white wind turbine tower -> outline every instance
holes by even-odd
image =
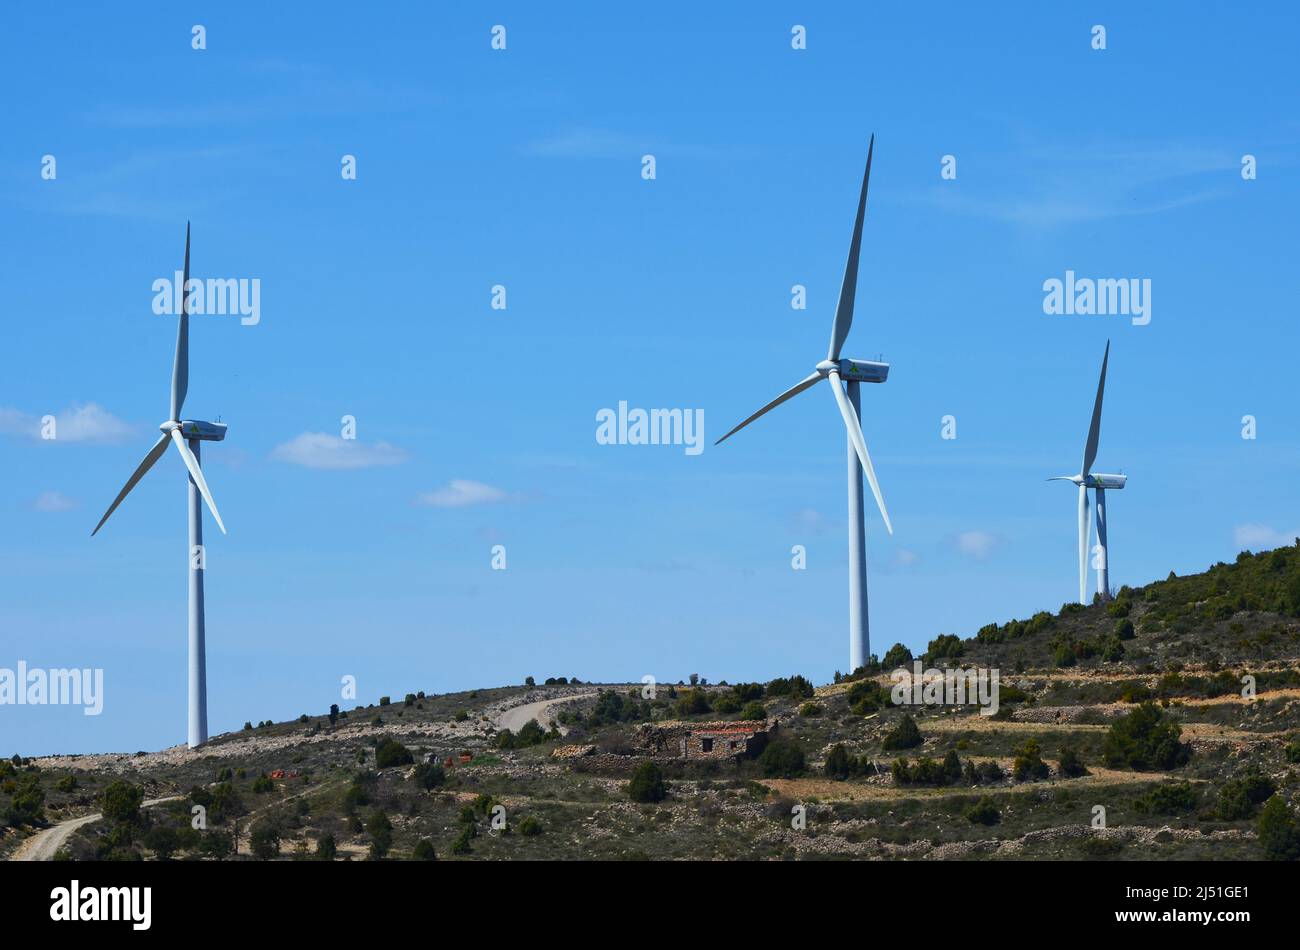
[[[1081,469],[1079,475],[1051,477],[1047,480],[1069,480],[1078,487],[1079,600],[1086,605],[1088,556],[1090,537],[1087,491],[1093,487],[1095,495],[1098,538],[1097,554],[1098,560],[1098,588],[1103,601],[1110,598],[1108,559],[1107,520],[1105,493],[1108,489],[1119,490],[1125,487],[1127,475],[1091,473],[1091,467],[1097,455],[1100,425],[1109,349],[1109,340],[1106,347]]]
[[[223,535],[226,531],[199,466],[200,441],[222,441],[226,433],[226,424],[181,419],[180,415],[188,386],[188,316],[190,235],[187,223],[182,299],[172,381],[169,418],[158,427],[163,434],[130,477],[92,532],[93,537],[133,488],[164,453],[169,443],[174,444],[189,473],[188,497],[189,573],[188,599],[189,647],[188,746],[194,749],[207,741],[206,671],[204,613],[204,560],[200,496],[207,505]]]
[[[719,443],[764,414],[824,379],[828,379],[848,432],[847,464],[849,524],[849,596],[850,672],[864,666],[870,653],[866,584],[866,557],[862,478],[865,474],[887,529],[892,535],[892,527],[862,433],[859,417],[861,383],[885,383],[890,367],[885,363],[841,358],[841,350],[852,324],[862,232],[874,143],[874,134],[870,143],[848,258],[834,320],[831,340],[827,358],[817,364],[812,373],[739,424],[715,443]]]

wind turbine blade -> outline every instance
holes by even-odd
[[[190,265],[190,225],[187,221],[186,240],[181,298],[182,302],[178,328],[172,383],[169,421],[179,421],[188,386],[188,294],[187,289]]]
[[[716,441],[715,445],[719,444],[733,434],[746,426],[753,421],[789,399],[809,388],[822,378],[819,373],[814,372],[770,402],[736,426]]]
[[[1083,464],[1080,474],[1084,476],[1088,475],[1097,453],[1105,382],[1108,360],[1109,340],[1106,346],[1087,442],[1085,449]]]
[[[163,435],[160,439],[150,450],[116,497],[92,532],[92,538],[133,488],[164,453],[168,440],[168,435]]]
[[[1079,492],[1078,524],[1079,534],[1079,602],[1086,604],[1088,552],[1090,537],[1090,523],[1088,517],[1088,510],[1087,489],[1086,485],[1079,485]]]
[[[888,532],[892,535],[892,525],[874,471],[862,433],[859,419],[841,384],[839,373],[833,370],[828,375],[834,395],[843,417],[850,437],[858,456]]]
[[[867,199],[868,187],[874,142],[872,134],[848,258],[836,311],[831,342],[827,359],[836,362],[850,329],[853,317],[859,261],[862,230]]]
[[[171,438],[180,452],[187,468],[222,533],[226,533],[221,517],[202,474],[200,466],[187,445],[183,436],[178,428],[171,430]]]

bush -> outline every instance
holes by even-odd
[[[270,860],[280,855],[281,839],[281,833],[278,825],[272,821],[264,819],[253,826],[249,841],[252,853],[260,860]]]
[[[1294,861],[1300,859],[1300,826],[1293,811],[1289,807],[1281,796],[1274,795],[1267,800],[1261,812],[1257,828],[1258,837],[1266,856],[1271,860],[1283,860]]]
[[[1134,625],[1131,619],[1126,617],[1116,624],[1115,634],[1122,641],[1133,640],[1136,634]]]
[[[1187,781],[1157,786],[1135,801],[1135,807],[1139,812],[1163,815],[1182,813],[1191,811],[1196,807],[1199,796],[1195,788]]]
[[[1089,774],[1089,770],[1084,765],[1077,751],[1071,746],[1062,748],[1059,766],[1060,776],[1067,778],[1075,778]]]
[[[895,728],[885,736],[882,745],[884,750],[889,751],[906,749],[915,747],[921,744],[923,740],[921,734],[913,717],[909,715],[904,715]]]
[[[101,797],[101,811],[105,818],[116,823],[126,825],[137,825],[140,821],[140,808],[143,801],[143,791],[125,780],[117,780],[106,787]]]
[[[471,823],[463,826],[460,833],[451,846],[452,853],[460,855],[472,853],[471,840],[475,835],[475,828]]]
[[[1258,806],[1269,799],[1276,790],[1272,781],[1261,773],[1253,772],[1230,780],[1221,788],[1217,811],[1218,817],[1226,821],[1247,819],[1253,816]]]
[[[963,813],[967,820],[973,823],[989,826],[1000,823],[1000,812],[993,800],[988,796],[982,796],[977,802],[966,809]]]
[[[264,773],[253,781],[251,788],[252,792],[259,794],[270,792],[274,790],[274,782]]]
[[[409,764],[413,763],[414,758],[411,752],[401,743],[393,739],[389,738],[382,741],[376,749],[375,756],[375,766],[380,769]]]
[[[1113,768],[1128,767],[1139,771],[1168,770],[1185,764],[1190,759],[1190,747],[1180,742],[1181,727],[1157,706],[1149,700],[1114,722],[1108,731],[1103,746],[1103,754],[1106,764]]]
[[[871,680],[861,680],[853,683],[847,692],[846,696],[852,712],[858,715],[866,715],[889,705],[889,693],[877,683]]]
[[[958,659],[964,654],[964,643],[956,634],[941,634],[929,643],[926,653],[926,658],[932,662],[942,659]]]
[[[382,696],[379,701],[379,705],[382,707],[387,706],[391,704],[391,697],[387,696]]]
[[[370,854],[371,860],[381,860],[386,857],[391,849],[393,837],[393,827],[390,821],[383,811],[376,809],[366,822],[365,829],[371,838]]]
[[[427,791],[441,786],[445,783],[446,777],[445,771],[439,762],[417,764],[412,777],[417,786]]]
[[[892,773],[895,782],[901,785],[919,785],[942,786],[952,785],[962,778],[963,769],[955,751],[950,751],[941,762],[927,757],[920,758],[911,766],[906,758],[901,758],[893,764]]]
[[[824,707],[814,702],[805,702],[800,706],[799,711],[800,716],[807,718],[812,718],[821,716],[824,712]]]
[[[1036,781],[1046,779],[1050,774],[1050,770],[1041,758],[1039,743],[1031,737],[1020,749],[1016,750],[1012,770],[1012,774],[1016,781]]]
[[[787,696],[794,700],[812,698],[815,694],[815,690],[811,682],[801,675],[795,675],[788,678],[777,678],[769,682],[766,686],[766,695],[770,697]]]
[[[427,839],[421,839],[415,846],[412,853],[412,860],[419,861],[435,861],[437,856],[435,849],[431,841]]]
[[[803,774],[806,764],[805,755],[801,746],[788,739],[778,739],[765,747],[758,760],[764,774],[769,777],[794,778]]]
[[[909,664],[913,661],[913,656],[910,650],[901,643],[897,643],[886,652],[882,662],[883,669],[891,670]]]
[[[168,825],[160,824],[150,829],[144,837],[144,844],[161,861],[168,861],[180,846],[180,838],[175,829]]]
[[[676,701],[673,708],[675,716],[681,718],[708,713],[713,709],[706,691],[697,688],[693,688],[683,693]]]
[[[535,836],[541,834],[542,828],[540,821],[534,815],[527,815],[521,821],[518,828],[519,833],[524,836]]]
[[[663,800],[667,796],[667,792],[662,770],[655,762],[642,762],[634,772],[628,786],[629,797],[634,801],[644,803],[655,803]]]
[[[746,703],[740,714],[740,719],[746,721],[753,721],[766,720],[767,716],[767,712],[762,703],[757,701],[751,701]]]
[[[824,767],[824,772],[829,777],[840,780],[847,779],[853,772],[853,759],[842,744],[837,744],[829,751]]]
[[[333,835],[329,833],[324,833],[317,841],[315,852],[315,859],[321,861],[333,861],[337,853],[337,847],[335,839]]]

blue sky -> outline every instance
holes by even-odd
[[[185,220],[193,221],[193,276],[261,279],[261,323],[195,316],[186,415],[229,423],[227,442],[205,446],[204,466],[230,535],[206,522],[211,731],[328,708],[344,674],[357,676],[361,701],[561,675],[603,680],[763,679],[798,671],[823,682],[848,659],[844,427],[823,385],[714,448],[716,437],[807,373],[825,354],[868,137],[877,136],[855,320],[844,354],[890,361],[889,383],[863,389],[863,426],[896,530],[868,512],[869,593],[874,651],[1060,606],[1076,592],[1073,490],[1044,478],[1078,470],[1104,342],[1113,344],[1097,469],[1131,476],[1110,499],[1112,583],[1141,583],[1286,541],[1300,531],[1294,483],[1300,434],[1294,399],[1298,118],[1295,13],[1179,3],[1141,12],[1119,4],[829,8],[800,2],[736,8],[398,4],[336,16],[299,7],[155,3],[133,12],[15,8],[0,66],[8,101],[0,152],[7,308],[0,374],[0,666],[104,668],[105,711],[0,706],[0,751],[41,752],[153,749],[185,740],[185,475],[174,453],[163,459],[92,541],[89,531],[151,443],[166,412],[176,321],[153,313],[151,283],[180,267]],[[1152,320],[1043,314],[1043,282],[1065,274],[1152,280]],[[595,414],[619,404],[703,409],[708,448],[597,445]],[[344,414],[358,420],[348,468],[319,468],[321,452],[288,450],[305,432],[337,437]],[[33,419],[59,417],[63,439],[33,439]],[[790,49],[792,25],[807,26],[807,50]],[[1092,25],[1107,26],[1107,50],[1090,49]],[[793,284],[807,285],[808,309],[790,308]],[[492,285],[507,286],[507,310],[489,307]],[[790,569],[794,544],[808,548],[808,570]],[[506,546],[508,570],[491,570],[492,545]],[[493,25],[506,25],[507,50],[489,48]],[[207,50],[190,49],[194,23],[207,27]],[[340,178],[342,155],[356,155],[357,180]],[[1258,179],[1242,180],[1242,155],[1257,156]],[[1258,439],[1240,438],[1244,414],[1258,417]],[[944,414],[957,417],[957,439],[939,438]],[[940,179],[943,155],[957,157],[957,179]],[[56,156],[57,179],[41,180],[43,155]],[[640,177],[645,153],[657,157],[657,179]]]

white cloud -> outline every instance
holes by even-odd
[[[1234,539],[1237,547],[1242,550],[1260,551],[1294,544],[1296,538],[1300,536],[1300,531],[1278,531],[1266,525],[1257,523],[1249,523],[1237,526],[1234,530]]]
[[[68,511],[76,507],[76,501],[55,490],[48,490],[43,492],[29,504],[33,510],[49,513]]]
[[[446,487],[419,495],[416,500],[417,504],[448,508],[466,507],[474,505],[499,503],[509,499],[507,493],[495,487],[471,480],[452,479]]]
[[[903,548],[899,548],[896,552],[893,559],[893,566],[902,568],[911,566],[915,564],[919,561],[919,555],[915,552],[911,550]]]
[[[80,406],[74,405],[58,413],[52,413],[54,439],[43,439],[43,416],[32,415],[16,409],[0,407],[0,433],[28,438],[34,441],[47,441],[56,443],[121,443],[136,434],[134,428],[93,402]]]
[[[990,555],[998,543],[998,539],[992,534],[981,531],[966,531],[955,536],[955,541],[958,551],[977,560],[984,560]]]
[[[352,469],[399,464],[406,460],[407,455],[404,450],[385,442],[366,443],[325,433],[305,432],[288,441],[277,446],[272,450],[271,457],[276,460],[315,469]]]

